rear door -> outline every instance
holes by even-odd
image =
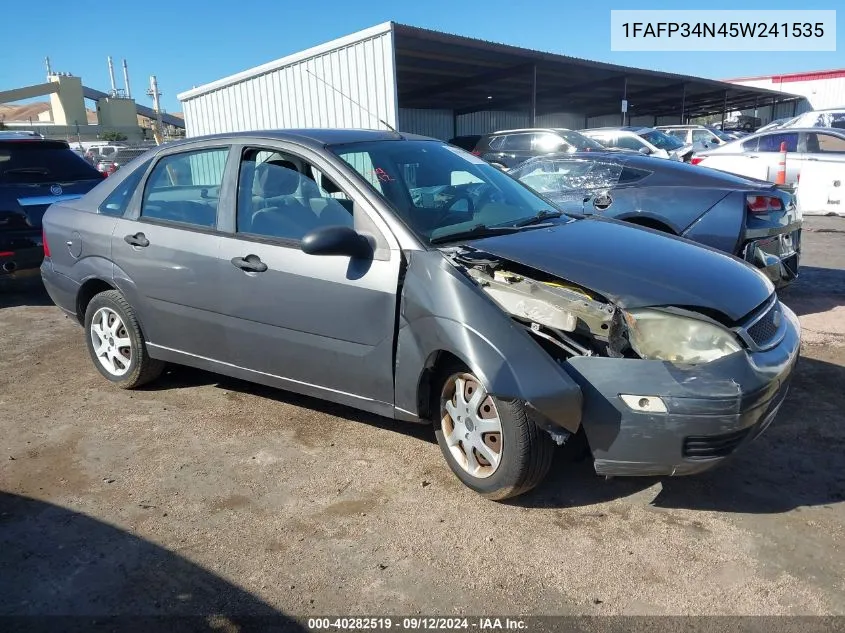
[[[246,146],[240,152],[239,179],[236,215],[230,220],[232,232],[222,239],[220,251],[221,287],[225,289],[226,338],[226,362],[270,378],[296,391],[360,406],[362,401],[370,401],[369,409],[390,412],[393,401],[393,343],[401,253],[392,235],[378,228],[380,220],[357,189],[321,155],[283,144]],[[345,225],[372,236],[376,246],[373,258],[306,255],[300,248],[303,235],[317,227]],[[368,153],[353,158],[370,165]]]
[[[112,258],[115,264],[115,281],[139,314],[150,346],[216,360],[219,356],[223,332],[219,311],[222,299],[218,256],[221,238],[217,228],[218,207],[231,196],[224,177],[229,145],[212,145],[189,150],[175,150],[158,157],[143,185],[139,200],[126,216],[118,219],[112,239]]]
[[[845,137],[840,136],[826,132],[812,132],[802,133],[803,157],[806,162],[845,163]]]

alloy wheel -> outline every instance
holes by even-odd
[[[90,327],[90,335],[95,356],[108,373],[116,377],[123,376],[129,369],[132,358],[132,347],[128,332],[123,321],[117,312],[107,307],[102,307],[94,314]]]

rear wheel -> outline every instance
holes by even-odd
[[[439,375],[440,395],[434,421],[437,439],[445,459],[456,476],[466,485],[489,499],[502,500],[527,492],[541,482],[550,468],[554,451],[554,442],[529,418],[523,401],[501,399],[489,394],[479,379],[463,367],[453,366]]]
[[[164,362],[152,358],[148,355],[144,339],[134,311],[119,291],[110,290],[98,294],[92,298],[87,307],[84,321],[87,347],[96,367],[104,377],[122,388],[129,389],[138,387],[157,378],[163,372]]]

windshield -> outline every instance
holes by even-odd
[[[675,137],[658,130],[651,130],[639,134],[642,138],[659,149],[670,151],[682,148],[685,145]]]
[[[356,170],[393,208],[399,217],[425,242],[442,241],[450,235],[456,235],[478,229],[521,226],[522,222],[546,212],[557,211],[551,204],[503,172],[464,150],[435,141],[406,141],[402,140],[358,143],[332,146],[331,150]]]

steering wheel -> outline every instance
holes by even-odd
[[[479,190],[477,200],[474,206],[473,210],[480,209],[489,203],[496,202],[496,197],[502,198],[501,192],[494,186],[489,184],[484,184]]]
[[[439,195],[449,195],[453,196],[446,206],[437,208],[441,212],[431,221],[433,226],[438,227],[445,221],[450,214],[454,213],[453,208],[460,201],[465,200],[467,204],[467,210],[459,213],[474,213],[475,205],[471,196],[467,191],[460,190],[453,186],[450,186],[442,191]]]

